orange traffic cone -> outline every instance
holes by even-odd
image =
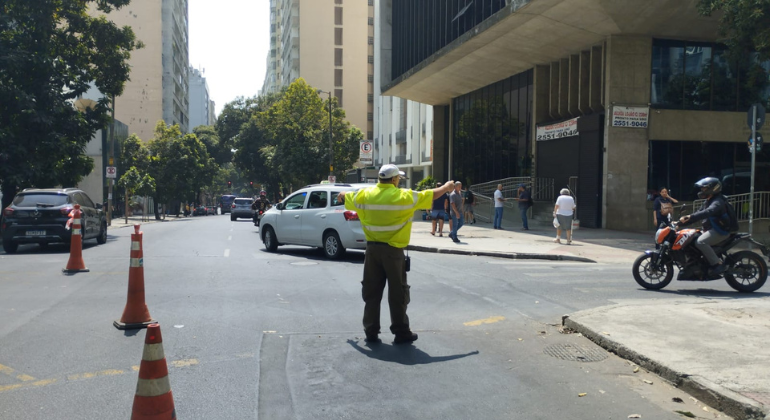
[[[145,296],[143,264],[142,237],[143,233],[139,231],[140,225],[134,225],[135,233],[131,234],[132,242],[130,254],[129,280],[127,302],[122,316],[119,321],[114,321],[114,326],[120,330],[145,328],[149,325],[155,322],[150,315],[145,300]]]
[[[148,325],[145,340],[145,344],[141,361],[137,386],[132,411],[131,420],[175,420],[176,416],[174,404],[162,342],[161,331],[158,323]]]
[[[72,274],[80,272],[88,272],[90,271],[85,265],[82,255],[82,241],[81,218],[80,204],[75,204],[73,210],[69,213],[70,219],[67,223],[68,228],[71,224],[72,231],[71,236],[70,256],[66,267],[61,271],[66,274]]]

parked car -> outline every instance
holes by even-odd
[[[251,207],[254,201],[253,199],[249,198],[235,198],[231,206],[231,214],[230,218],[232,222],[240,218],[246,218],[253,219],[254,211]]]
[[[207,215],[207,209],[205,206],[201,205],[198,205],[193,212],[193,215],[196,216],[203,216]]]
[[[337,201],[337,196],[340,192],[356,190],[364,186],[360,184],[322,184],[308,186],[297,191],[264,213],[260,223],[260,235],[267,251],[274,253],[279,245],[302,245],[322,248],[326,257],[333,259],[340,258],[347,249],[365,249],[366,241],[357,212],[345,210],[343,203]]]
[[[65,188],[63,189],[26,189],[16,195],[11,205],[4,209],[3,213],[4,219],[2,225],[2,241],[5,252],[10,254],[16,252],[19,244],[28,243],[36,243],[45,247],[48,243],[63,242],[68,243],[71,238],[71,231],[65,228],[70,213],[76,203],[81,206],[81,228],[83,240],[94,239],[101,245],[107,242],[107,226],[106,217],[101,204],[93,202],[89,196],[81,190],[76,188]]]
[[[217,213],[217,207],[215,206],[206,206],[206,215],[216,215]]]

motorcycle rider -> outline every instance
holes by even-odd
[[[727,266],[718,257],[711,246],[717,244],[729,238],[730,234],[728,230],[730,225],[729,216],[727,210],[725,197],[721,193],[723,184],[715,177],[706,177],[695,183],[695,186],[701,188],[697,198],[708,199],[697,212],[680,218],[680,224],[685,225],[691,222],[702,220],[703,229],[701,234],[694,245],[700,250],[710,265],[709,275],[718,276],[725,272]]]
[[[252,209],[256,211],[254,212],[253,221],[256,227],[259,223],[259,216],[260,212],[263,213],[269,209],[271,205],[269,200],[266,195],[266,191],[262,190],[261,189],[259,198],[252,204]]]

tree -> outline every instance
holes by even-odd
[[[760,61],[770,60],[770,0],[699,0],[698,9],[703,16],[710,16],[717,12],[721,13],[720,20],[720,34],[725,37],[724,41],[730,49],[730,54],[734,61],[738,62],[745,57],[747,52],[758,52]]]
[[[155,181],[152,177],[145,173],[143,175],[134,165],[121,176],[117,184],[124,189],[125,193],[125,213],[124,211],[125,222],[128,223],[128,214],[129,198],[135,194],[143,195],[144,196],[152,194],[156,187]]]
[[[351,166],[357,157],[358,143],[364,137],[359,129],[351,129],[350,123],[345,120],[345,111],[338,106],[337,98],[331,98],[333,138],[331,152],[328,138],[329,122],[328,102],[324,103],[315,89],[299,78],[290,85],[280,99],[267,110],[258,114],[258,124],[268,135],[273,147],[263,148],[265,158],[270,160],[272,165],[285,182],[296,186],[319,182],[329,174],[329,161],[330,153],[334,153],[336,174],[341,175]]]
[[[205,126],[201,125],[193,129],[193,133],[206,147],[209,154],[215,161],[217,165],[221,166],[232,161],[232,154],[230,149],[222,147],[220,138],[216,130],[215,126]]]
[[[106,127],[109,120],[109,97],[119,96],[129,76],[129,60],[131,51],[142,46],[129,27],[119,28],[104,17],[91,17],[88,13],[90,7],[105,13],[128,5],[130,0],[5,0],[0,5],[0,180],[3,192],[3,207],[7,206],[18,188],[29,186],[46,187],[74,185],[93,169],[93,160],[83,155],[85,147],[97,130]],[[106,97],[81,113],[74,107],[74,101],[88,90],[92,83]]]
[[[258,97],[245,98],[239,97],[225,105],[215,124],[215,129],[219,137],[221,150],[228,151],[234,149],[239,134],[243,125],[247,122],[257,113],[256,106],[259,101]]]
[[[156,126],[154,139],[147,145],[151,155],[149,167],[149,172],[156,182],[156,187],[154,197],[157,203],[163,203],[167,205],[173,200],[181,200],[200,192],[204,186],[209,185],[214,177],[216,170],[216,166],[212,158],[210,158],[204,144],[193,134],[182,135],[178,125],[168,126],[163,121],[159,121]],[[155,213],[157,219],[161,219],[156,206]]]

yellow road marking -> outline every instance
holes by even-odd
[[[505,320],[505,317],[501,316],[496,316],[488,318],[479,320],[478,320],[467,322],[462,325],[469,326],[478,326],[484,324],[489,324],[494,323]]]
[[[18,379],[25,382],[35,380],[35,378],[31,376],[23,374],[16,374],[15,376],[16,371],[13,369],[4,365],[0,364],[0,372],[9,376],[14,376]]]
[[[174,361],[170,362],[173,367],[188,367],[194,365],[198,365],[199,363],[197,359],[182,359],[184,360]]]
[[[105,371],[83,373],[66,376],[68,380],[75,380],[88,379],[93,378],[99,376],[107,376],[120,375],[126,372],[122,370],[103,370]]]
[[[23,388],[27,388],[40,387],[52,384],[59,380],[55,378],[32,382],[36,379],[27,375],[21,374],[16,376],[20,380],[25,381],[24,383],[0,386],[0,393],[7,391]],[[104,371],[91,372],[68,375],[66,379],[70,381],[82,380],[96,378],[94,377],[121,375],[128,372],[125,370],[113,369],[103,370]],[[169,366],[177,368],[182,368],[200,364],[197,359],[183,359],[176,361],[170,361]],[[4,365],[0,365],[0,373],[7,374],[13,376],[14,370]],[[135,365],[130,368],[132,372],[137,372],[141,369],[139,365]]]

